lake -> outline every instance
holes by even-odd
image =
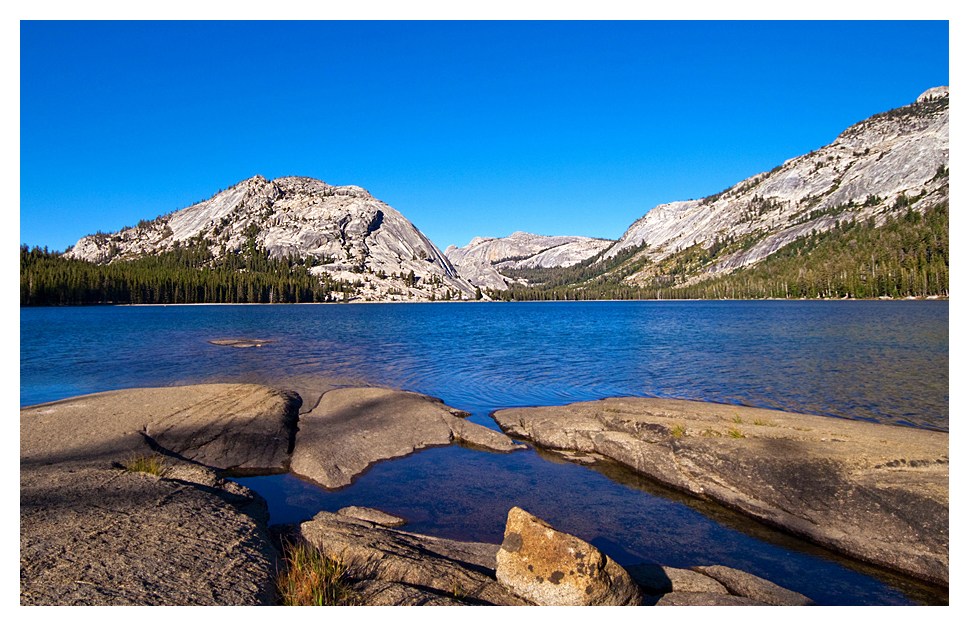
[[[490,412],[512,406],[557,405],[612,396],[649,396],[714,401],[949,431],[948,301],[717,302],[608,302],[108,307],[20,309],[21,406],[111,389],[211,382],[259,382],[284,385],[287,381],[321,379],[347,385],[377,385],[425,393],[472,414],[469,420],[496,429]],[[656,562],[677,567],[717,563],[745,569],[826,604],[902,604],[947,602],[947,594],[847,560],[714,507],[658,487],[612,464],[583,468],[531,450],[502,455],[453,447],[428,450],[397,461],[379,463],[347,489],[332,493],[288,475],[238,479],[270,501],[271,523],[295,522],[349,505],[374,506],[409,519],[408,531],[500,544],[508,508],[518,505],[560,529],[589,541],[621,563]],[[240,349],[209,344],[209,339],[249,337],[273,340],[258,348]]]

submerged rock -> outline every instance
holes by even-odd
[[[492,414],[505,433],[551,448],[602,454],[668,486],[716,502],[835,551],[938,584],[948,585],[949,476],[948,433],[841,419],[710,403],[644,398],[618,398],[563,406],[508,409]]]
[[[642,600],[638,587],[626,571],[592,545],[573,536],[557,531],[543,521],[516,507],[509,512],[503,543],[497,555],[496,578],[517,594],[540,605],[559,606],[639,605]]]
[[[260,347],[265,344],[272,343],[272,340],[264,339],[214,339],[207,342],[215,345],[239,348],[243,348]]]
[[[331,490],[345,487],[379,461],[400,458],[426,448],[461,443],[493,452],[509,452],[528,447],[517,443],[502,433],[462,419],[468,414],[446,407],[441,400],[415,393],[377,388],[345,388],[326,392],[315,409],[301,418],[291,465],[294,474],[307,478]]]

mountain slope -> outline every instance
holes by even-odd
[[[455,268],[427,237],[397,211],[357,186],[335,187],[311,178],[289,176],[271,181],[257,175],[188,208],[112,234],[100,233],[82,238],[66,255],[100,264],[128,261],[190,246],[201,247],[213,255],[210,264],[215,266],[233,255],[258,249],[273,259],[295,259],[309,262],[311,274],[356,284],[356,297],[375,300],[471,298],[476,290],[458,274]]]
[[[601,253],[612,245],[613,241],[573,236],[543,236],[520,232],[516,232],[505,238],[490,238],[476,237],[467,245],[461,248],[449,246],[444,253],[456,267],[461,275],[474,285],[489,289],[500,290],[506,289],[514,280],[502,274],[502,270],[535,268],[568,267]]]
[[[708,198],[659,205],[635,222],[603,257],[610,258],[636,247],[646,248],[635,257],[645,263],[642,269],[623,278],[630,285],[646,285],[659,274],[656,264],[663,259],[697,245],[713,254],[710,262],[691,275],[676,279],[688,284],[703,275],[726,273],[761,261],[783,247],[814,232],[824,232],[845,221],[861,221],[873,216],[877,225],[910,206],[919,213],[948,200],[949,110],[948,86],[927,90],[911,105],[873,116],[847,129],[830,144],[808,154],[791,159],[770,172],[758,174]]]

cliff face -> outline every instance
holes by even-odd
[[[502,290],[506,289],[514,280],[501,274],[501,270],[511,268],[515,269],[530,268],[568,267],[601,253],[612,245],[613,241],[574,236],[543,236],[520,232],[516,232],[506,238],[490,238],[476,237],[467,245],[461,248],[449,245],[444,254],[458,269],[459,273],[473,284],[480,287]]]
[[[838,221],[874,218],[878,224],[903,204],[896,204],[902,196],[917,211],[948,200],[949,118],[948,86],[927,90],[913,104],[874,116],[845,130],[832,143],[806,155],[790,159],[772,171],[753,176],[720,193],[701,200],[680,201],[657,206],[629,227],[625,234],[603,256],[610,259],[622,251],[645,244],[645,249],[637,254],[655,262],[696,244],[708,250],[719,240],[748,238],[752,243],[704,268],[705,275],[727,272],[762,260],[783,246],[814,231],[829,231]],[[627,277],[633,284],[647,279],[646,274]]]
[[[255,176],[188,208],[110,235],[101,234],[84,237],[67,254],[79,259],[103,263],[152,255],[201,240],[216,258],[242,250],[252,238],[273,257],[313,258],[317,264],[312,270],[316,275],[325,272],[335,279],[364,283],[359,290],[361,297],[379,300],[422,298],[471,297],[475,291],[431,241],[400,213],[357,186],[336,187],[311,178],[288,177],[271,180]],[[405,280],[414,272],[414,281]]]

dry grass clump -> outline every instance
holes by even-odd
[[[157,476],[163,476],[165,468],[162,456],[156,453],[150,455],[142,454],[130,458],[123,464],[126,470],[132,472],[139,472],[151,474]]]
[[[770,420],[754,420],[754,424],[758,426],[776,427],[779,425],[775,422]]]
[[[670,433],[673,438],[678,438],[683,437],[686,433],[686,429],[682,425],[676,424],[671,429]]]
[[[277,578],[277,586],[283,606],[345,606],[355,604],[355,599],[346,576],[348,567],[341,560],[334,560],[324,555],[319,549],[301,542],[284,546],[284,570]]]

